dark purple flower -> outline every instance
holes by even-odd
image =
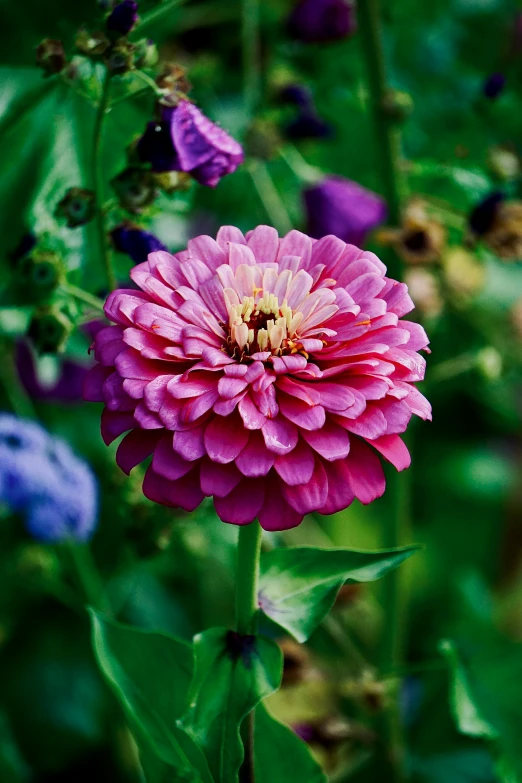
[[[9,259],[14,263],[18,262],[32,251],[38,242],[36,236],[31,233],[27,232],[21,238],[16,246],[9,255]]]
[[[223,176],[233,172],[244,159],[244,154],[241,145],[222,129],[212,122],[193,104],[186,100],[182,100],[174,107],[163,107],[161,121],[157,123],[149,123],[144,135],[138,143],[138,154],[142,160],[151,164],[154,171],[180,171],[187,172],[201,184],[214,188]]]
[[[385,202],[380,196],[352,181],[336,176],[327,176],[319,183],[310,187],[303,192],[307,215],[307,231],[313,237],[318,239],[331,234],[350,244],[361,246],[369,232],[385,221],[387,214],[387,207]]]
[[[64,403],[72,403],[81,401],[83,384],[89,365],[66,359],[61,362],[60,373],[57,379],[51,384],[46,384],[37,376],[34,359],[31,350],[26,342],[20,341],[16,347],[16,364],[20,381],[31,398],[38,400],[54,401]]]
[[[317,138],[329,138],[333,136],[333,128],[312,110],[301,110],[295,119],[288,123],[285,129],[285,136],[290,139],[295,140]]]
[[[288,20],[288,32],[293,38],[308,43],[317,43],[343,39],[354,33],[356,29],[355,9],[353,3],[348,0],[300,0],[293,10]]]
[[[306,109],[313,107],[313,99],[310,89],[306,86],[298,84],[289,84],[281,89],[279,96],[283,102],[292,104],[301,108]]]
[[[139,263],[146,261],[149,254],[156,251],[167,251],[166,246],[154,235],[143,230],[136,226],[126,224],[122,224],[111,231],[111,238],[116,250],[129,256],[133,262]]]
[[[503,73],[492,73],[485,81],[483,85],[483,95],[489,99],[496,99],[502,92],[505,86],[506,78]]]
[[[504,201],[505,197],[503,193],[499,191],[494,191],[477,204],[472,211],[469,220],[469,226],[472,232],[478,236],[482,236],[490,231],[496,218],[500,204]]]
[[[107,20],[107,30],[117,33],[124,36],[131,32],[138,20],[138,3],[133,0],[124,0],[115,6]]]

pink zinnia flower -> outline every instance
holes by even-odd
[[[86,399],[105,402],[101,432],[106,444],[130,430],[118,447],[116,460],[125,473],[152,454],[143,485],[144,494],[155,502],[192,511],[207,496],[212,496],[218,516],[227,523],[246,524],[257,518],[267,531],[296,527],[308,512],[334,513],[350,505],[356,496],[365,505],[384,493],[385,481],[379,453],[401,470],[409,466],[410,456],[400,437],[413,413],[429,419],[431,406],[412,384],[424,378],[425,361],[417,352],[429,343],[421,325],[398,319],[413,308],[406,286],[385,277],[385,267],[377,257],[331,236],[316,241],[295,230],[280,239],[273,228],[261,225],[245,236],[235,227],[221,228],[216,240],[204,235],[190,241],[187,250],[174,255],[158,250],[130,272],[140,290],[115,290],[108,298],[104,312],[114,324],[97,333],[94,345],[97,364],[89,373],[85,389]]]

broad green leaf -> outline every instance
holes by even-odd
[[[497,737],[497,732],[482,715],[474,697],[468,674],[460,659],[456,645],[451,640],[443,640],[438,647],[450,665],[452,676],[450,700],[453,715],[459,730],[464,734],[472,737],[493,739]]]
[[[190,646],[184,642],[159,633],[140,630],[118,624],[91,610],[94,649],[100,668],[125,712],[136,739],[148,783],[162,783],[173,779],[195,783],[213,783],[203,755],[191,738],[176,723],[184,707],[192,673],[192,655]]]
[[[209,630],[194,637],[195,671],[189,697],[189,708],[182,724],[205,752],[215,783],[234,783],[238,778],[238,773],[243,757],[243,748],[240,736],[240,727],[243,720],[261,700],[278,688],[280,682],[282,665],[282,654],[277,644],[262,636],[241,637],[233,632],[218,628]]]
[[[265,614],[301,642],[306,640],[329,612],[343,583],[367,582],[377,580],[398,566],[418,550],[419,546],[413,545],[408,547],[370,552],[337,548],[333,549],[322,549],[307,547],[298,547],[275,549],[262,555],[259,597],[259,604]]]
[[[255,720],[255,742],[254,749],[256,783],[289,783],[289,781],[306,781],[306,783],[326,783],[327,779],[319,764],[313,757],[308,747],[292,730],[271,716],[263,704],[259,704],[256,709]]]

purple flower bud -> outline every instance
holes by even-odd
[[[499,191],[494,191],[477,204],[472,211],[469,220],[469,226],[472,232],[477,236],[481,236],[487,233],[492,227],[498,213],[498,210],[505,197],[503,193]]]
[[[284,102],[292,104],[304,109],[307,109],[313,106],[313,99],[310,89],[306,86],[298,84],[289,84],[280,90],[280,99]]]
[[[369,232],[385,221],[387,214],[387,207],[385,202],[380,196],[352,181],[336,176],[328,176],[319,183],[310,187],[304,191],[304,198],[307,215],[307,233],[318,239],[331,233],[349,244],[362,246]]]
[[[51,383],[46,383],[37,375],[34,358],[28,344],[21,340],[16,347],[16,366],[20,380],[25,389],[32,399],[52,401],[63,403],[73,403],[81,401],[84,378],[88,370],[88,365],[69,359],[65,359],[61,362],[59,376]]]
[[[483,95],[489,99],[496,99],[502,92],[505,86],[506,78],[503,73],[492,73],[485,81],[483,85]]]
[[[122,224],[111,231],[111,238],[116,250],[129,256],[135,264],[141,263],[147,260],[148,254],[157,251],[167,251],[166,246],[155,236],[131,224]]]
[[[302,110],[293,121],[288,124],[285,129],[285,136],[290,139],[295,140],[316,138],[319,139],[332,137],[334,133],[332,126],[323,120],[312,110]]]
[[[117,4],[112,11],[107,20],[107,30],[117,33],[124,36],[131,32],[138,20],[138,3],[133,0],[125,0]]]
[[[214,188],[223,176],[233,172],[243,162],[244,154],[241,145],[222,129],[209,120],[195,105],[186,100],[182,100],[174,107],[163,107],[161,123],[149,123],[145,133],[138,143],[137,151],[142,160],[151,164],[154,171],[159,172],[173,170],[187,172],[201,184]]]
[[[300,0],[293,10],[288,20],[288,32],[294,38],[306,43],[316,43],[332,41],[346,38],[355,32],[356,26],[355,8],[351,0]]]

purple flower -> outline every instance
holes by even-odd
[[[501,73],[492,73],[485,81],[483,85],[483,95],[489,99],[496,99],[503,91],[506,81],[506,77]]]
[[[149,253],[161,250],[166,251],[166,246],[154,235],[130,224],[122,224],[112,230],[111,237],[116,250],[129,256],[134,263],[140,263],[146,261]]]
[[[307,229],[309,234],[316,239],[332,234],[349,244],[361,246],[370,232],[386,220],[387,208],[385,201],[379,196],[352,181],[336,176],[328,176],[319,183],[310,187],[304,191],[304,198],[307,215]]]
[[[131,32],[138,20],[138,3],[133,0],[125,0],[117,4],[112,11],[107,20],[107,30],[117,33],[124,36]]]
[[[280,90],[280,97],[282,101],[299,107],[305,109],[313,107],[313,100],[311,92],[309,88],[303,85],[297,84],[289,84]]]
[[[326,122],[313,110],[304,109],[300,111],[295,119],[288,123],[285,129],[285,136],[289,139],[296,140],[316,138],[319,139],[332,137],[334,132],[332,126]]]
[[[55,382],[49,385],[43,383],[37,375],[33,356],[28,344],[21,340],[16,347],[16,364],[20,381],[31,398],[39,400],[50,400],[65,403],[79,402],[82,398],[82,389],[85,376],[88,370],[88,366],[79,362],[65,359],[61,362],[60,373]]]
[[[353,3],[348,0],[300,0],[292,11],[287,24],[289,34],[294,38],[306,43],[317,43],[343,39],[354,33],[356,29],[355,9]]]
[[[505,199],[504,193],[498,191],[494,191],[477,204],[470,214],[469,221],[469,227],[476,236],[481,236],[489,232],[493,225],[498,213],[499,207]]]
[[[66,443],[51,436],[37,424],[6,413],[0,415],[0,501],[4,503],[13,511],[23,515],[28,532],[36,539],[47,542],[55,542],[71,538],[78,541],[86,541],[94,530],[96,522],[97,500],[97,490],[95,478],[87,464],[77,458]]]
[[[174,107],[163,107],[160,123],[149,123],[143,136],[138,143],[138,154],[143,161],[150,163],[154,172],[177,171],[189,172],[200,184],[215,187],[223,176],[233,172],[243,162],[244,154],[241,145],[222,129],[212,122],[193,104],[186,100],[182,100]]]

